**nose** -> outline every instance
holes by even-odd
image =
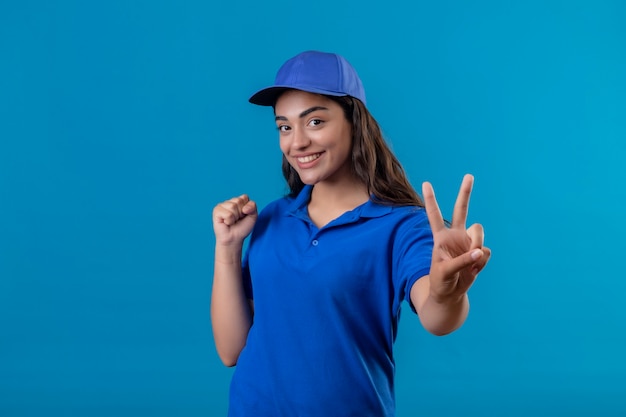
[[[304,130],[305,129],[297,128],[293,130],[292,140],[293,138],[292,144],[292,148],[297,149],[305,149],[311,143],[310,139]]]

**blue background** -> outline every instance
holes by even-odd
[[[262,206],[285,192],[271,110],[247,104],[248,95],[271,82],[280,63],[304,49],[338,51],[356,66],[366,87],[369,105],[417,189],[423,180],[433,181],[443,212],[449,216],[463,173],[476,174],[469,221],[483,223],[494,258],[471,290],[472,312],[464,328],[441,339],[425,333],[415,316],[404,314],[396,347],[398,416],[617,416],[626,415],[626,332],[624,254],[626,97],[626,3],[620,1],[499,1],[381,2],[343,1],[294,2],[116,1],[8,2],[0,2],[0,416],[224,416],[231,370],[221,366],[213,345],[209,315],[213,242],[210,213],[215,203],[246,191]]]

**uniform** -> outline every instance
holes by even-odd
[[[247,295],[255,301],[254,321],[231,382],[229,416],[279,417],[390,416],[395,415],[393,346],[396,336],[402,300],[410,301],[410,289],[417,279],[429,273],[433,243],[431,229],[424,209],[411,206],[398,207],[379,204],[371,200],[339,217],[320,229],[308,218],[307,207],[312,187],[306,185],[296,198],[285,197],[270,204],[259,214],[243,262],[243,277]]]

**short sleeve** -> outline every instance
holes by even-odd
[[[242,275],[244,290],[247,299],[253,299],[253,294],[251,278],[250,270],[249,265],[249,246],[245,252],[242,261]]]
[[[252,277],[252,273],[250,267],[250,260],[251,252],[254,251],[255,243],[258,238],[264,234],[268,226],[272,214],[275,209],[276,203],[272,203],[265,208],[260,212],[257,220],[249,238],[244,245],[244,253],[242,261],[242,276],[244,289],[246,297],[251,300],[254,299]]]
[[[432,256],[433,244],[433,235],[424,208],[415,208],[400,226],[393,246],[393,277],[395,292],[394,308],[399,308],[402,300],[406,300],[414,312],[416,312],[415,306],[411,303],[410,294],[413,284],[420,278],[429,274]]]

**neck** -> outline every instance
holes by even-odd
[[[317,183],[313,188],[308,206],[309,216],[316,225],[320,227],[323,226],[344,213],[352,210],[368,201],[369,197],[366,186],[358,182],[344,182],[340,184]]]
[[[357,206],[366,202],[369,198],[369,194],[365,185],[356,180],[331,183],[323,182],[314,185],[311,195],[311,202],[316,201],[321,201],[329,205],[350,204],[350,202],[358,202]]]

